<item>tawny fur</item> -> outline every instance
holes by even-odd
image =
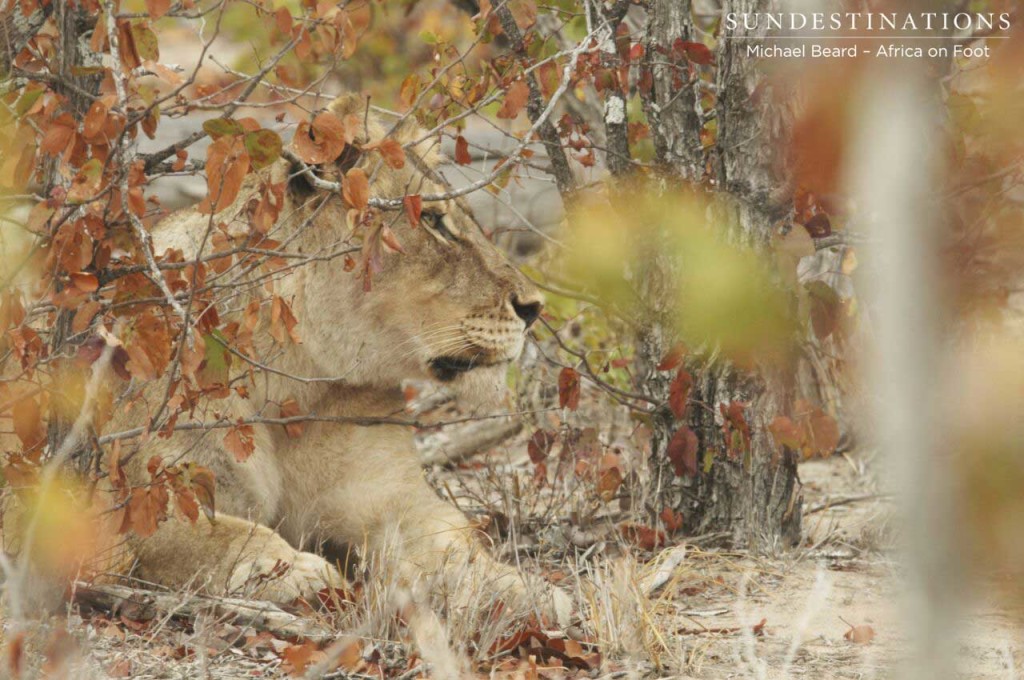
[[[489,578],[512,599],[545,592],[544,608],[564,618],[567,608],[565,596],[492,559],[477,542],[466,516],[440,499],[424,480],[409,427],[307,423],[301,438],[289,438],[282,426],[255,426],[255,452],[241,464],[222,446],[223,430],[178,433],[168,439],[151,437],[127,467],[134,484],[148,481],[145,464],[154,455],[169,463],[192,461],[215,471],[217,483],[215,522],[202,517],[194,524],[171,518],[150,538],[131,541],[137,577],[171,587],[192,585],[219,592],[254,590],[262,597],[286,601],[344,581],[336,569],[312,551],[323,545],[387,552],[400,562],[395,571],[410,583],[440,574],[439,583],[454,589],[467,574]],[[299,382],[274,373],[257,372],[247,400],[233,394],[213,407],[232,418],[279,415],[278,404],[295,398],[302,412],[325,416],[400,416],[403,410],[402,379],[431,377],[430,359],[450,355],[472,360],[478,366],[451,381],[454,386],[466,392],[495,392],[501,389],[508,365],[522,350],[526,326],[521,309],[539,308],[540,294],[481,234],[462,204],[452,201],[424,205],[425,210],[442,210],[455,244],[424,226],[413,229],[399,210],[383,214],[403,246],[404,254],[387,254],[369,292],[357,272],[345,272],[340,258],[310,263],[275,281],[273,292],[292,304],[301,344],[276,345],[268,332],[270,309],[265,304],[255,341],[258,357],[283,373],[308,378],[341,378],[333,382]],[[322,254],[345,239],[350,231],[341,197],[301,187],[302,179],[291,178],[282,215],[272,234],[291,253]],[[372,152],[358,161],[370,177],[373,196],[391,197],[444,191],[409,163],[401,170],[390,169]],[[155,250],[179,249],[187,260],[196,256],[211,218],[191,208],[172,214],[154,229]],[[377,141],[384,135],[383,123],[364,113],[359,99],[345,98],[331,105],[338,115],[360,123],[360,141]],[[140,425],[163,392],[141,387],[130,412],[120,413],[105,431]],[[238,201],[212,218],[235,234],[249,232],[245,208],[257,179],[249,179]],[[261,175],[285,183],[295,171],[282,159]],[[254,576],[270,572],[278,562],[290,565],[284,576],[266,582]],[[435,153],[420,148],[417,153],[430,168],[439,163]],[[403,143],[422,132],[407,127],[397,134]],[[320,168],[326,179],[338,179],[338,168]],[[235,310],[245,308],[248,293],[230,303]],[[312,227],[297,228],[313,214]]]

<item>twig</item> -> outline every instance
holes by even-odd
[[[836,507],[871,500],[892,498],[892,494],[884,493],[879,493],[875,494],[869,494],[842,498],[832,501],[828,501],[815,506],[804,512],[805,516],[821,512]]]

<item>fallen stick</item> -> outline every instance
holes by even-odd
[[[687,550],[685,545],[680,545],[664,549],[656,559],[658,563],[657,569],[651,574],[642,579],[641,584],[642,591],[645,595],[650,596],[667,583],[672,577],[676,569],[686,556]]]
[[[133,620],[146,621],[164,613],[175,618],[193,620],[206,613],[229,619],[236,625],[249,626],[257,630],[266,631],[280,638],[302,638],[319,642],[335,638],[335,632],[307,618],[290,613],[269,602],[181,593],[152,591],[111,584],[99,585],[79,583],[75,586],[74,599],[79,605],[111,613],[117,616],[123,615]]]

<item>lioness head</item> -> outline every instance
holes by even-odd
[[[304,346],[321,374],[357,384],[396,385],[404,378],[428,377],[450,384],[462,393],[502,385],[508,364],[517,359],[523,349],[526,331],[540,315],[542,299],[538,291],[485,236],[462,200],[423,202],[421,223],[412,226],[403,210],[379,211],[372,226],[359,229],[364,239],[371,238],[375,228],[386,224],[403,249],[398,254],[381,247],[368,290],[361,270],[344,271],[340,259],[319,262],[296,272],[297,286],[294,299]],[[387,165],[378,153],[342,154],[338,161],[315,169],[326,180],[341,180],[350,167],[362,167],[370,179],[370,196],[383,198],[446,193],[432,171],[441,163],[432,139],[408,149],[405,165],[397,170]],[[317,189],[292,165],[289,188],[296,224],[312,216],[311,240],[303,237],[304,248],[324,248],[349,236],[346,207],[340,197]],[[380,140],[392,125],[366,110],[366,100],[342,97],[329,107],[341,118],[360,127],[354,146]],[[414,126],[404,124],[392,137],[404,144],[420,139],[425,133]]]

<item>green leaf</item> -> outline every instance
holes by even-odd
[[[214,118],[203,122],[203,129],[211,138],[215,140],[225,136],[233,136],[244,133],[244,130],[240,123],[234,120],[225,118]]]
[[[246,133],[244,137],[245,148],[249,154],[252,167],[257,170],[261,169],[270,165],[280,158],[283,144],[279,135],[271,130],[262,129],[257,131]]]
[[[136,50],[141,60],[146,60],[159,61],[159,49],[157,36],[146,23],[138,22],[131,25],[131,33],[135,44]]]
[[[19,117],[25,114],[33,105],[44,92],[44,88],[40,86],[36,87],[27,87],[17,101],[15,108],[16,112]]]
[[[231,356],[227,348],[227,341],[218,330],[214,330],[203,336],[205,348],[204,363],[202,370],[202,382],[209,384],[217,383],[228,384],[228,373],[231,361]]]

